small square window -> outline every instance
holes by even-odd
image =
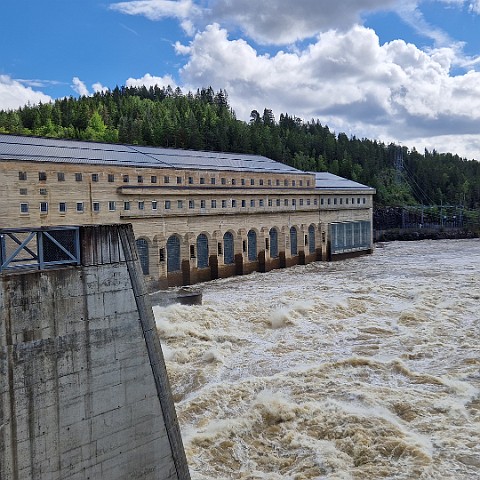
[[[243,177],[241,180],[241,185],[244,186],[245,186],[246,182],[246,181]]]
[[[24,171],[19,171],[19,180],[23,180],[21,181],[27,180],[27,173]]]
[[[20,212],[23,213],[27,213],[29,212],[29,208],[28,203],[21,203],[20,206]]]
[[[28,189],[24,188],[21,188],[19,192],[21,196],[22,195],[27,195],[28,193]]]
[[[246,200],[242,199],[241,203],[241,207],[244,208],[246,207]]]
[[[40,213],[41,213],[45,214],[48,213],[48,202],[41,202],[40,205]]]
[[[158,201],[157,203],[157,201],[153,201],[151,202],[152,210],[157,210]]]
[[[38,173],[39,177],[39,181],[45,181],[47,180],[47,176],[46,172],[40,172]]]
[[[156,175],[152,175],[151,178],[151,182],[152,184],[157,183],[157,177]]]
[[[97,173],[93,173],[92,176],[92,182],[98,182],[99,180],[99,175]]]
[[[83,178],[82,173],[77,172],[76,174],[75,172],[75,181],[80,182],[81,182]]]
[[[195,208],[195,204],[194,200],[189,200],[188,206],[189,204],[189,209],[193,209]]]
[[[66,213],[67,209],[67,205],[66,202],[60,202],[59,205],[59,212],[62,213]]]
[[[222,200],[222,208],[226,208],[227,206],[227,202],[226,200]]]
[[[57,172],[57,181],[65,181],[65,176],[64,172]]]
[[[193,177],[189,176],[191,177],[188,177],[188,184],[192,184],[194,183],[193,181]]]
[[[202,209],[206,208],[206,202],[205,200],[201,200],[200,206]]]
[[[234,178],[231,179],[231,184],[234,185],[236,185],[236,179]]]
[[[280,186],[280,180],[278,179],[276,179],[276,186]]]
[[[114,201],[109,201],[109,211],[115,211],[116,209],[116,202]]]
[[[250,179],[250,185],[255,185],[255,181],[252,177],[252,179]]]
[[[288,203],[288,199],[284,199],[284,206],[288,206],[289,202]]]
[[[169,200],[165,200],[164,204],[164,208],[167,210],[171,208],[171,201]]]
[[[205,178],[204,177],[200,177],[200,184],[205,184]]]
[[[178,176],[176,178],[176,183],[178,184],[182,184],[182,177]]]
[[[124,174],[122,177],[123,183],[129,183],[129,176],[128,174]]]
[[[100,210],[100,203],[98,202],[93,202],[92,204],[92,208],[93,212],[98,213]]]
[[[295,187],[296,185],[296,180],[292,180],[292,187]]]
[[[216,184],[216,181],[215,177],[211,177],[210,182],[213,186],[214,185]]]
[[[164,176],[164,183],[166,184],[170,183],[170,177],[168,176]]]
[[[211,208],[216,208],[216,200],[211,200]]]
[[[303,186],[303,180],[299,180],[299,185],[302,186]]]
[[[113,181],[114,183],[115,178],[114,174],[108,174],[108,182],[112,183]]]
[[[144,210],[144,205],[145,207],[144,201],[139,201],[138,204],[138,209],[140,210]]]
[[[178,209],[182,209],[183,207],[183,200],[177,200],[177,207]]]
[[[226,185],[226,178],[222,177],[221,179],[221,183],[222,185]]]
[[[82,202],[76,202],[76,211],[80,213],[82,213],[84,210],[84,203]]]
[[[256,200],[252,199],[250,201],[250,207],[255,207],[255,201]]]
[[[46,188],[42,188],[40,189],[39,190],[39,194],[44,196],[47,195],[47,190]]]
[[[235,208],[236,206],[236,201],[237,200],[233,199],[232,198],[231,203],[232,208]]]
[[[130,209],[130,202],[128,201],[124,201],[124,209],[125,211],[129,211]]]
[[[281,206],[281,200],[280,199],[276,199],[276,204],[277,206]]]
[[[264,201],[265,200],[261,199],[259,201],[259,206],[262,207],[264,206]]]
[[[137,178],[137,183],[143,183],[144,181],[144,177],[142,175],[138,175]]]

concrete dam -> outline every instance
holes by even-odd
[[[59,229],[1,230],[2,266],[0,296],[0,480],[74,480],[121,479],[190,480],[189,473],[160,343],[135,246],[131,225],[112,225]]]

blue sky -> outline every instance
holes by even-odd
[[[186,91],[208,86],[225,89],[238,118],[248,120],[251,109],[271,108],[276,117],[285,112],[307,120],[316,119],[334,131],[388,142],[393,141],[422,152],[424,148],[457,153],[468,158],[480,158],[480,0],[431,0],[427,1],[363,0],[326,1],[322,0],[269,0],[149,0],[114,2],[93,0],[3,0],[0,23],[0,108],[8,109],[67,96],[90,95],[97,91],[123,85],[170,85]]]

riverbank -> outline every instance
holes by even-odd
[[[426,240],[465,239],[478,238],[480,233],[465,229],[456,229],[452,228],[444,229],[418,228],[395,228],[397,229],[379,230],[374,230],[374,242],[382,242],[399,240],[400,241],[411,241]]]

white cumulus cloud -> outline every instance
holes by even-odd
[[[276,55],[261,55],[244,40],[230,40],[226,30],[217,25],[211,25],[195,36],[188,46],[177,45],[177,53],[188,55],[188,60],[181,72],[184,83],[192,89],[199,85],[228,90],[230,102],[238,117],[247,120],[251,109],[271,108],[277,116],[281,113],[289,113],[308,120],[314,118],[336,130],[363,136],[407,143],[409,139],[448,135],[452,143],[448,151],[465,151],[463,140],[477,132],[480,118],[480,73],[471,71],[463,75],[451,76],[450,69],[455,53],[453,49],[443,48],[425,52],[399,39],[381,46],[378,37],[373,30],[356,25],[346,32],[330,31],[320,34],[317,40],[302,50],[294,52],[279,51]]]
[[[82,81],[77,77],[73,77],[72,82],[71,88],[77,93],[81,96],[88,96],[91,94],[90,93],[84,82]]]
[[[31,104],[46,103],[50,102],[53,98],[39,91],[34,90],[29,86],[24,85],[28,81],[20,81],[12,78],[6,75],[0,75],[0,109],[5,110],[16,109],[24,106],[29,103]]]
[[[170,75],[160,76],[154,76],[148,73],[140,78],[128,78],[126,81],[126,86],[129,87],[139,86],[154,87],[156,84],[160,87],[164,87],[171,86],[174,90],[177,86],[175,81]]]

